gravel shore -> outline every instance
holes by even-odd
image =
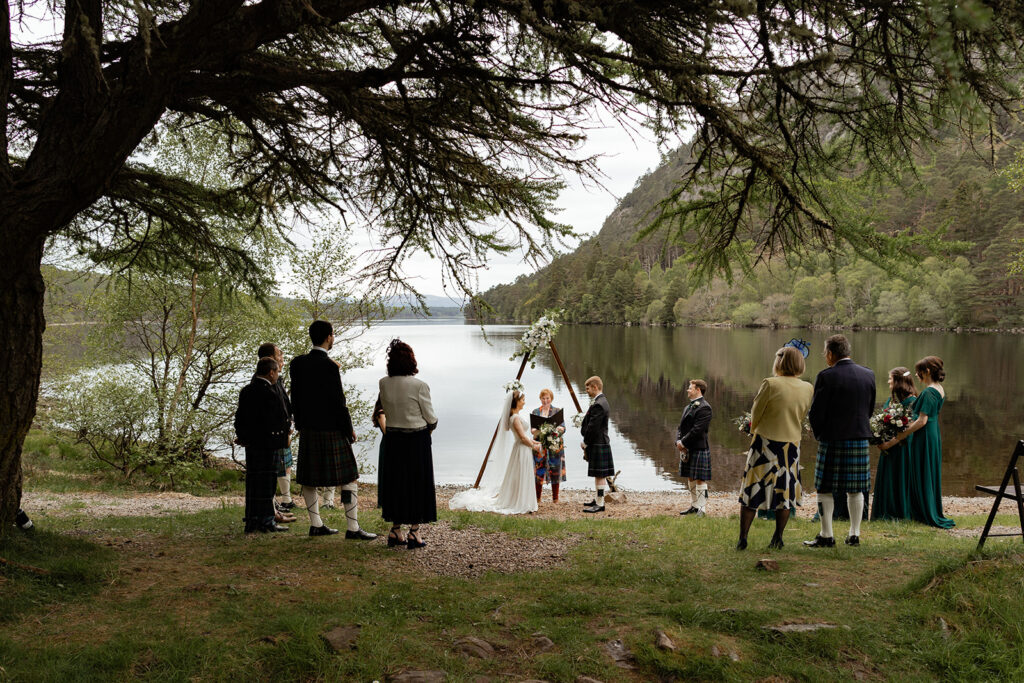
[[[245,504],[243,497],[237,495],[220,497],[196,496],[185,493],[141,493],[130,496],[86,492],[58,493],[42,491],[25,491],[22,505],[28,512],[43,512],[56,516],[78,515],[98,518],[112,516],[163,516]],[[676,514],[690,505],[691,497],[687,491],[638,491],[622,490],[626,501],[619,503],[608,502],[605,513],[597,517],[625,519]],[[582,512],[582,505],[593,498],[594,490],[562,489],[558,504],[552,502],[550,488],[545,487],[537,517],[547,519],[574,519],[595,517]],[[985,514],[991,509],[991,497],[944,497],[944,511],[949,516]],[[737,492],[713,491],[708,498],[707,515],[713,517],[727,517],[738,513]],[[360,508],[369,509],[376,507],[376,486],[365,485],[360,488]],[[450,498],[465,487],[440,485],[437,489],[438,508],[445,509]],[[803,519],[813,517],[817,496],[809,492],[795,514]],[[1012,501],[1003,501],[1000,512],[1015,514],[1016,508]],[[299,507],[305,505],[299,495],[294,500]]]

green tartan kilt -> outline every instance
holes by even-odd
[[[301,431],[299,435],[298,461],[296,469],[295,480],[299,485],[312,487],[339,486],[358,480],[358,467],[349,441],[341,432]]]
[[[588,444],[585,450],[588,460],[588,477],[601,477],[614,476],[615,470],[610,444]]]
[[[827,441],[819,442],[815,472],[815,487],[818,493],[853,493],[870,491],[870,470],[869,447],[867,438],[843,441]]]

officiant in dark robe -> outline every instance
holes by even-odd
[[[565,481],[567,476],[564,454],[564,413],[562,409],[553,406],[553,392],[545,387],[540,393],[541,406],[531,412],[531,427],[534,438],[540,441],[540,429],[544,423],[553,424],[559,435],[562,447],[556,451],[545,447],[543,440],[541,450],[534,453],[536,494],[538,503],[540,502],[544,483],[550,481],[553,502],[558,503],[560,482]]]
[[[276,524],[273,498],[276,479],[275,451],[287,446],[290,422],[284,403],[275,387],[279,374],[279,365],[273,358],[265,357],[258,360],[255,377],[240,392],[234,423],[237,442],[245,448],[246,460],[245,495],[245,533],[287,531],[288,527]]]

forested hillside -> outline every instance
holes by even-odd
[[[1000,143],[994,157],[953,137],[927,157],[918,158],[918,179],[903,190],[894,184],[884,191],[844,188],[870,224],[885,233],[915,235],[939,230],[947,241],[962,242],[959,249],[940,257],[924,255],[889,272],[850,252],[812,254],[788,265],[781,256],[756,265],[750,275],[737,274],[731,283],[722,277],[696,284],[692,275],[693,262],[680,247],[667,243],[662,233],[637,242],[633,235],[651,219],[651,209],[669,194],[689,156],[685,147],[668,156],[660,167],[642,178],[606,220],[599,234],[532,275],[487,291],[483,296],[496,311],[493,320],[531,321],[548,308],[564,309],[566,320],[583,323],[698,324],[925,327],[1015,327],[1024,325],[1024,277],[1008,270],[1024,239],[1024,192],[1015,192],[1002,170],[1012,161],[1021,131],[1014,129],[1003,133],[1014,144]]]

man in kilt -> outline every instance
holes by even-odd
[[[245,447],[246,461],[245,492],[245,533],[288,531],[288,527],[276,524],[273,499],[276,471],[273,452],[287,444],[290,424],[284,404],[274,387],[279,373],[279,365],[273,358],[265,357],[258,360],[255,377],[240,392],[234,423],[237,443]]]
[[[347,522],[346,539],[371,540],[377,535],[362,530],[358,525],[357,466],[351,445],[356,438],[343,391],[339,365],[327,356],[334,343],[333,327],[328,321],[316,320],[309,326],[309,333],[313,346],[309,353],[295,357],[290,363],[291,401],[294,420],[299,436],[298,464],[295,479],[301,486],[310,519],[309,536],[335,535],[338,530],[327,527],[320,518],[317,487],[341,487]]]
[[[609,404],[603,392],[603,383],[600,377],[594,376],[586,380],[585,389],[592,401],[582,421],[581,430],[583,440],[584,458],[588,463],[588,476],[595,477],[596,498],[583,508],[584,513],[596,513],[605,511],[604,498],[605,477],[614,475],[615,471],[608,433],[609,411]]]
[[[858,546],[866,494],[870,489],[869,439],[871,435],[869,420],[875,405],[875,377],[873,371],[854,363],[850,357],[851,345],[844,335],[834,335],[825,341],[825,359],[828,366],[817,375],[812,402],[808,417],[813,432],[819,443],[815,473],[815,485],[821,510],[820,518],[821,532],[813,540],[803,542],[807,547],[835,547],[832,525],[835,494],[845,493],[850,515],[850,531],[845,541],[847,545]]]
[[[704,517],[708,495],[708,482],[711,478],[711,467],[708,437],[708,429],[712,416],[712,408],[704,396],[708,385],[701,379],[694,379],[689,382],[687,389],[688,403],[682,414],[676,435],[676,447],[680,455],[680,476],[687,478],[693,501],[689,509],[680,512],[681,515],[695,514],[699,517]]]

